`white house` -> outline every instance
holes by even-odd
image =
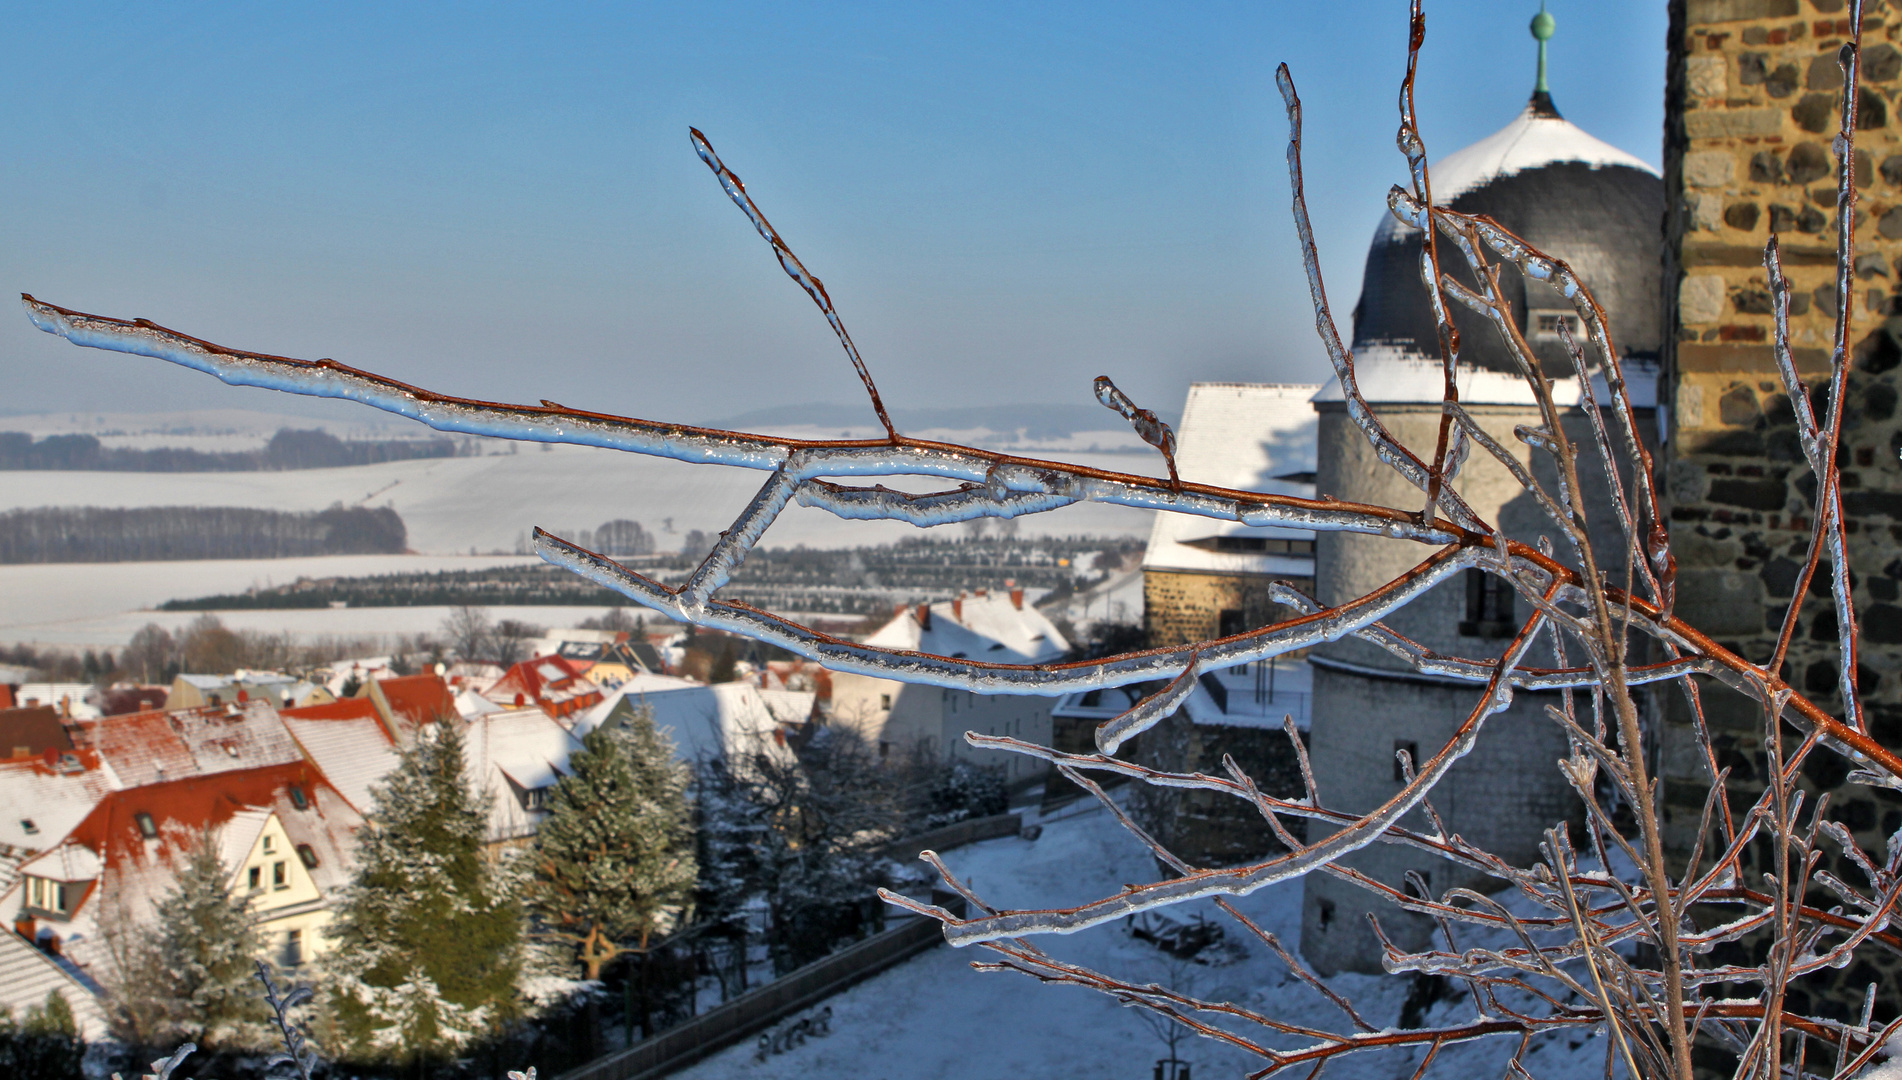
[[[1008,782],[1028,782],[1045,774],[1044,763],[1018,755],[972,749],[962,738],[965,731],[1012,736],[1047,744],[1051,734],[1052,698],[1016,695],[985,695],[840,672],[832,673],[832,723],[854,727],[886,759],[917,753],[940,759],[963,759],[1002,770]],[[1003,591],[980,589],[974,594],[907,609],[865,640],[866,644],[1005,664],[1030,665],[1058,662],[1070,651],[1070,644],[1044,615],[1025,602],[1023,590],[1011,586]]]

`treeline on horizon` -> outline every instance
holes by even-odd
[[[0,564],[236,559],[348,554],[393,554],[407,551],[407,528],[392,508],[346,507],[338,504],[319,512],[290,512],[239,507],[149,507],[141,508],[43,507],[0,512]]]
[[[374,464],[384,462],[457,456],[457,443],[447,438],[420,440],[342,440],[323,430],[280,429],[263,448],[249,451],[213,452],[174,448],[136,449],[104,446],[96,436],[81,434],[53,435],[36,440],[26,432],[0,431],[0,470],[124,471],[129,472],[208,472],[297,470]]]

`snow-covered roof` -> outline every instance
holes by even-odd
[[[116,785],[115,779],[94,752],[82,750],[70,755],[77,768],[61,768],[40,758],[0,763],[0,826],[0,892],[11,887],[22,862],[61,843]]]
[[[124,785],[136,786],[184,777],[301,761],[303,756],[270,703],[259,698],[242,704],[126,714],[93,721],[79,728],[81,739],[103,757]]]
[[[1656,176],[1659,172],[1641,159],[1595,137],[1560,117],[1540,114],[1529,104],[1515,119],[1491,135],[1451,153],[1428,167],[1435,205],[1447,204],[1462,194],[1493,181],[1545,165],[1578,161],[1594,169],[1616,166],[1630,167]],[[1397,239],[1407,228],[1390,214],[1385,216],[1378,236],[1383,239]]]
[[[72,832],[70,839],[103,859],[100,886],[87,894],[69,921],[46,921],[73,959],[96,970],[111,961],[96,934],[99,913],[109,905],[139,922],[149,922],[156,903],[174,886],[179,857],[207,830],[219,835],[221,857],[234,868],[249,851],[263,822],[274,815],[293,848],[308,845],[318,865],[309,872],[319,891],[327,895],[348,882],[352,867],[352,834],[364,821],[310,763],[299,758],[296,762],[196,776],[107,793]],[[15,910],[21,894],[17,882],[0,900],[0,910]],[[140,815],[149,815],[156,836],[148,837],[141,828]]]
[[[33,705],[50,706],[73,718],[92,719],[102,715],[96,704],[96,689],[90,683],[68,683],[40,682],[21,684],[13,694],[16,703],[22,706]]]
[[[1232,488],[1308,498],[1314,497],[1317,419],[1310,403],[1318,388],[1310,384],[1195,383],[1190,386],[1177,434],[1177,468],[1183,480]],[[1266,574],[1289,577],[1310,577],[1313,573],[1312,551],[1287,552],[1288,540],[1312,544],[1312,531],[1273,527],[1254,527],[1212,519],[1158,511],[1143,561],[1144,569]],[[1261,551],[1238,550],[1234,538],[1260,542]]]
[[[576,738],[539,708],[520,708],[486,714],[469,721],[464,732],[469,775],[473,783],[490,795],[489,840],[496,841],[530,835],[545,813],[525,807],[517,793],[547,788],[569,773],[569,758],[582,747]]]
[[[0,1012],[9,1012],[18,1021],[29,1009],[44,1006],[50,994],[58,992],[71,1008],[81,1036],[90,1042],[108,1037],[107,1018],[97,991],[68,966],[12,932],[0,932]]]
[[[318,669],[323,673],[319,681],[334,695],[341,695],[345,686],[354,678],[360,686],[374,680],[395,674],[392,668],[394,658],[390,656],[376,656],[338,660]]]
[[[1383,343],[1359,346],[1354,353],[1356,380],[1366,400],[1378,402],[1438,402],[1444,391],[1443,365],[1439,358],[1427,356],[1410,347]],[[1536,400],[1524,377],[1462,363],[1455,376],[1462,402],[1535,406]],[[1562,407],[1573,407],[1580,399],[1580,391],[1574,378],[1552,379],[1554,400]],[[1346,400],[1338,380],[1331,380],[1312,396],[1313,402],[1338,402]]]
[[[691,689],[704,685],[693,680],[671,676],[648,673],[638,673],[619,685],[600,702],[584,711],[571,730],[578,739],[603,724],[610,716],[642,703],[649,694],[665,691]]]
[[[760,688],[759,693],[768,711],[779,724],[792,726],[805,723],[811,716],[817,697],[815,691],[797,691],[767,688]]]
[[[18,874],[66,882],[83,882],[97,879],[104,867],[99,855],[82,844],[67,841],[23,863],[18,868]]]
[[[1036,664],[1056,661],[1069,651],[1070,644],[1044,614],[1024,602],[1022,590],[986,590],[929,605],[929,620],[921,623],[917,608],[907,609],[865,640],[870,645],[1009,664]]]
[[[372,805],[371,788],[398,766],[400,759],[391,737],[383,725],[372,702],[363,698],[351,698],[324,705],[283,711],[284,724],[303,751],[354,809],[367,816]]]
[[[621,724],[634,707],[644,706],[652,710],[655,727],[671,740],[680,759],[687,761],[718,757],[769,745],[781,725],[759,688],[747,682],[732,682],[707,685],[660,676],[646,676],[637,681],[668,679],[679,687],[621,694],[588,713],[594,722],[576,726],[577,735],[602,723]]]

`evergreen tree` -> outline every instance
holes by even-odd
[[[357,875],[341,897],[332,931],[339,945],[332,955],[329,1028],[344,1051],[355,1058],[407,1062],[449,1052],[499,1027],[516,1013],[521,966],[519,909],[509,875],[484,852],[488,800],[472,795],[465,776],[463,740],[455,723],[441,723],[404,753],[400,766],[374,791],[373,827],[360,832]]]
[[[569,758],[573,775],[561,778],[550,798],[548,818],[539,826],[533,866],[532,903],[547,936],[572,946],[588,980],[598,979],[602,968],[625,952],[644,952],[655,937],[668,932],[690,900],[696,879],[687,768],[675,762],[672,743],[655,728],[650,709],[636,709],[626,729],[597,728],[583,738],[583,751]]]
[[[79,1038],[77,1025],[69,1003],[58,990],[49,993],[43,1005],[28,1007],[23,1024],[15,1021],[8,1010],[0,1007],[0,1074],[11,1080],[82,1080],[85,1043]]]
[[[263,950],[247,897],[233,895],[229,885],[234,870],[225,866],[216,836],[202,833],[185,852],[172,888],[157,906],[156,988],[168,1002],[167,1023],[171,1039],[194,1042],[207,1050],[244,1050],[267,1044],[269,1012],[257,995],[256,959]]]

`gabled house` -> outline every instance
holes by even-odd
[[[107,793],[60,844],[21,866],[19,881],[0,897],[0,907],[22,934],[94,971],[111,962],[102,934],[118,923],[141,925],[152,919],[156,904],[173,888],[183,857],[200,837],[210,837],[228,871],[232,893],[249,898],[270,957],[284,967],[301,964],[327,947],[321,931],[330,920],[330,899],[350,876],[351,835],[364,821],[308,762],[299,762],[192,777]]]
[[[50,751],[37,758],[0,762],[0,894],[11,888],[18,879],[18,866],[59,844],[119,783],[95,751],[80,749],[66,752]]]
[[[582,747],[574,735],[539,708],[529,707],[484,714],[469,721],[463,729],[467,767],[472,788],[490,796],[488,843],[497,846],[510,846],[530,840],[546,815],[549,792],[561,777],[570,774],[569,758]]]
[[[646,641],[627,640],[619,642],[605,648],[602,653],[583,673],[605,692],[610,692],[638,675],[662,673],[663,666],[657,651]]]
[[[405,676],[389,676],[368,682],[361,692],[373,705],[390,735],[400,742],[413,738],[416,732],[427,726],[459,715],[454,693],[442,676],[433,673]]]
[[[625,683],[614,695],[579,718],[574,729],[578,736],[602,726],[612,729],[625,727],[639,708],[651,709],[656,728],[672,741],[679,761],[692,762],[787,745],[789,734],[804,725],[813,708],[814,696],[811,692],[766,691],[746,682],[703,684],[668,676],[645,675]]]
[[[231,674],[181,674],[176,677],[167,695],[163,708],[169,710],[193,709],[211,706],[241,705],[257,699],[279,707],[291,707],[334,700],[336,696],[323,687],[279,672],[240,670]]]
[[[941,760],[967,759],[981,766],[999,770],[1010,783],[1028,783],[1044,775],[1043,763],[1019,755],[973,749],[962,738],[964,731],[1013,736],[1048,745],[1053,698],[1016,695],[987,695],[833,671],[831,722],[855,728],[885,758],[894,759],[915,753]],[[866,644],[1019,666],[1057,662],[1069,652],[1070,644],[1048,618],[1025,601],[1024,591],[1013,587],[1003,591],[980,589],[973,594],[905,609],[866,640]]]
[[[359,814],[370,817],[373,801],[370,789],[396,768],[401,761],[396,741],[371,698],[349,698],[326,704],[286,710],[280,714],[288,731],[306,756]]]
[[[1312,530],[1249,525],[1175,513],[1157,513],[1143,560],[1144,622],[1149,645],[1163,646],[1227,636],[1272,622],[1279,608],[1268,594],[1275,581],[1286,582],[1312,595],[1315,576],[1315,535]],[[1311,402],[1318,385],[1195,383],[1190,386],[1177,434],[1176,465],[1183,479],[1226,487],[1308,498],[1314,498],[1317,422]]]
[[[604,696],[599,687],[583,676],[573,664],[559,656],[537,656],[514,665],[495,683],[482,694],[485,698],[505,708],[538,707],[551,717],[561,719],[580,713],[600,703]]]
[[[271,704],[259,698],[245,703],[109,717],[76,725],[75,743],[99,752],[125,786],[138,786],[191,776],[301,761],[304,757]]]

